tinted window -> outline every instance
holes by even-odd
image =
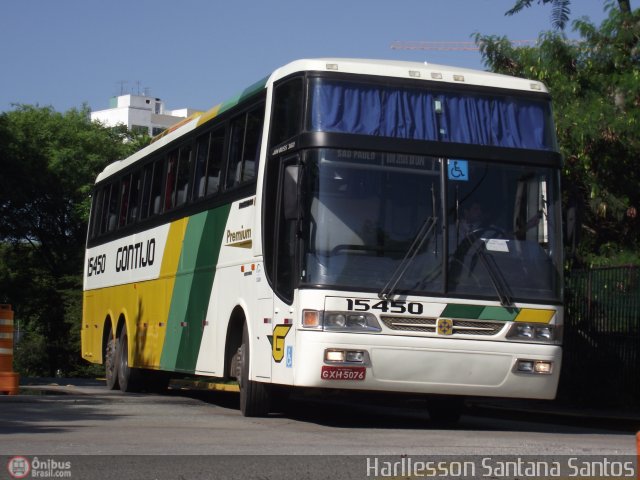
[[[300,129],[302,106],[302,79],[295,79],[277,87],[275,91],[273,113],[271,129],[271,146],[275,146],[296,135]]]
[[[185,204],[189,198],[189,191],[191,167],[191,146],[185,146],[180,149],[180,153],[177,174],[175,200],[175,206],[179,206]]]
[[[151,196],[151,188],[153,173],[153,162],[144,166],[141,181],[143,185],[142,190],[142,198],[141,207],[140,218],[143,219],[147,218],[149,214],[149,208]]]
[[[229,156],[229,162],[227,172],[226,187],[233,187],[252,179],[256,176],[260,150],[262,128],[264,117],[264,104],[261,105],[233,120],[231,127],[231,136]]]
[[[155,215],[161,213],[162,207],[161,196],[163,172],[163,160],[157,160],[153,165],[153,173],[152,177],[151,184],[150,208],[149,215]]]
[[[117,225],[118,207],[118,191],[117,184],[112,184],[110,187],[110,191],[107,214],[106,217],[106,223],[105,228],[107,232],[111,232],[115,230]]]
[[[138,216],[139,207],[140,199],[140,195],[142,188],[142,180],[141,171],[137,171],[132,174],[132,179],[130,187],[129,202],[127,224],[133,223],[137,220]]]
[[[165,193],[164,210],[167,211],[174,207],[176,202],[175,190],[178,161],[178,151],[177,149],[170,152],[168,156],[167,176],[166,177]]]

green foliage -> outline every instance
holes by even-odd
[[[558,30],[564,30],[569,20],[571,0],[538,0],[538,4],[552,4],[552,14],[551,18],[554,28]],[[514,15],[522,10],[531,6],[533,0],[517,0],[514,6],[510,10],[506,12],[506,15]]]
[[[16,346],[15,356],[18,371],[24,375],[54,375],[59,369],[66,373],[78,373],[88,369],[80,361],[79,333],[82,308],[82,277],[84,246],[92,185],[97,175],[108,163],[127,156],[141,145],[122,129],[110,129],[90,122],[88,108],[59,113],[48,107],[18,105],[14,110],[0,114],[0,216],[3,220],[0,224],[0,302],[12,304],[20,326],[21,340]]]
[[[551,4],[552,8],[551,20],[553,27],[557,30],[564,30],[566,27],[569,21],[571,10],[570,11],[571,0],[537,0],[537,4]],[[510,16],[532,6],[533,0],[517,0],[513,7],[504,14]],[[627,13],[631,12],[630,0],[618,0],[618,6],[621,12]],[[612,5],[608,2],[605,2],[607,6]]]
[[[637,252],[640,235],[640,171],[637,167],[637,161],[640,156],[640,10],[625,12],[610,1],[607,5],[609,16],[598,28],[586,19],[576,20],[573,25],[581,37],[581,42],[569,42],[563,36],[553,33],[543,33],[536,47],[515,48],[505,37],[475,36],[485,63],[492,71],[543,81],[548,87],[554,101],[556,127],[561,151],[565,158],[563,177],[566,195],[565,205],[576,207],[583,225],[579,248],[580,257],[584,262],[600,263],[596,257],[610,258],[612,252]]]

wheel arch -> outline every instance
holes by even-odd
[[[228,324],[225,342],[224,369],[223,373],[226,378],[234,378],[231,371],[231,362],[233,357],[242,343],[243,329],[246,322],[247,324],[247,317],[244,308],[238,304],[231,313]],[[248,324],[246,328],[250,328]]]
[[[101,363],[104,363],[108,340],[110,335],[114,337],[114,331],[112,319],[110,314],[107,314],[103,324],[102,341],[101,352]]]

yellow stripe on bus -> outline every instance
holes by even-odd
[[[139,296],[146,299],[155,299],[149,306],[151,315],[146,315],[142,312],[143,323],[138,325],[138,350],[135,354],[134,360],[135,364],[151,367],[159,367],[167,330],[168,316],[178,267],[181,255],[184,237],[189,218],[184,218],[171,223],[163,257],[159,281],[146,282],[139,285],[140,291]]]
[[[549,324],[556,312],[555,310],[543,309],[538,309],[522,308],[515,319],[516,322],[540,323]]]
[[[102,288],[84,292],[84,318],[93,320],[97,325],[90,324],[87,328],[95,329],[100,321],[108,315],[112,318],[115,327],[121,315],[125,316],[127,323],[127,332],[131,339],[129,343],[129,357],[131,365],[137,367],[158,368],[166,335],[168,314],[188,218],[174,221],[170,227],[162,260],[159,278],[153,280]],[[99,361],[102,355],[102,328],[84,337],[83,352],[93,352],[92,361]],[[120,307],[119,311],[111,310],[115,304]]]

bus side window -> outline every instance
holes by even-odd
[[[98,233],[101,235],[107,232],[108,220],[109,203],[109,199],[111,192],[111,183],[102,187],[102,201],[101,210],[99,213],[99,223],[98,225],[99,229]]]
[[[153,167],[153,172],[151,184],[150,209],[149,216],[159,214],[162,210],[162,202],[161,196],[162,190],[163,170],[164,162],[162,158],[154,162]]]
[[[264,117],[264,111],[265,105],[263,103],[246,113],[234,119],[231,126],[231,138],[229,158],[225,186],[230,188],[255,178],[257,172]]]
[[[147,218],[149,214],[150,203],[151,197],[151,190],[153,171],[153,163],[148,163],[150,164],[145,165],[142,173],[141,184],[142,182],[142,196],[141,209],[139,217],[142,220]]]
[[[180,148],[179,160],[177,169],[176,190],[175,197],[176,199],[175,206],[180,206],[185,204],[189,199],[189,188],[190,182],[189,182],[191,170],[191,146],[189,145]]]
[[[120,195],[120,210],[118,222],[118,227],[122,227],[126,224],[129,201],[130,189],[131,175],[127,175],[121,180]]]
[[[108,207],[108,211],[106,221],[106,232],[111,232],[115,230],[117,225],[118,211],[118,201],[119,197],[118,192],[118,183],[113,183],[110,187],[110,191]]]
[[[176,204],[176,181],[179,153],[178,148],[168,153],[168,163],[165,188],[165,192],[164,211],[167,211],[173,208]]]
[[[94,238],[99,235],[99,229],[101,214],[102,203],[102,199],[104,194],[104,189],[100,188],[99,190],[95,190],[93,193],[90,221],[90,237]]]
[[[207,163],[207,174],[206,195],[209,196],[218,192],[220,188],[221,167],[224,156],[225,128],[221,128],[212,132],[209,153]]]
[[[280,144],[296,135],[300,130],[301,126],[302,110],[302,99],[303,83],[301,78],[297,78],[276,87],[274,96],[270,143],[272,147]]]
[[[133,223],[137,220],[140,200],[140,196],[142,187],[142,179],[140,171],[137,171],[132,174],[132,178],[130,187],[129,202],[127,216],[127,224]]]
[[[206,192],[206,173],[207,159],[209,152],[209,145],[211,133],[208,132],[198,137],[196,144],[196,159],[195,166],[194,189],[195,193],[193,198],[198,199],[204,197]]]

